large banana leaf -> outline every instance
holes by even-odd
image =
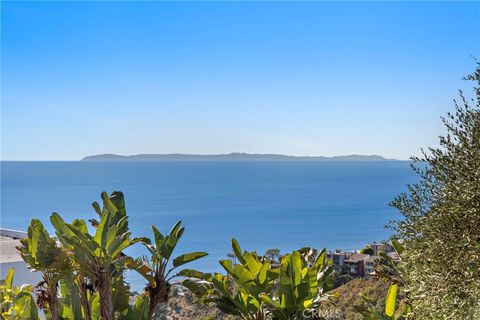
[[[168,298],[168,293],[172,285],[176,285],[171,280],[176,277],[186,275],[179,273],[172,273],[176,268],[201,258],[208,254],[204,252],[192,252],[178,256],[170,260],[177,245],[185,230],[181,225],[181,220],[175,224],[167,235],[163,235],[155,226],[152,226],[153,237],[153,241],[146,238],[141,238],[133,240],[141,243],[146,247],[150,254],[149,259],[127,259],[126,264],[128,268],[135,270],[141,274],[148,282],[146,289],[149,293],[149,297],[153,303],[149,306],[149,310],[148,314],[152,314],[158,304],[167,302]],[[119,248],[123,248],[123,242],[119,242]],[[112,246],[117,243],[112,242]],[[192,285],[192,290],[195,290]]]
[[[11,291],[13,287],[13,280],[15,269],[13,268],[11,268],[8,272],[6,277],[4,281],[4,285],[6,290]]]
[[[221,260],[220,263],[227,273],[227,275],[215,274],[204,274],[194,270],[185,270],[179,273],[180,275],[190,277],[181,283],[195,294],[199,300],[207,304],[213,304],[220,310],[225,313],[232,315],[239,316],[243,319],[264,319],[266,315],[263,300],[259,297],[262,293],[271,291],[278,276],[278,272],[272,272],[270,261],[261,261],[259,257],[253,252],[242,252],[240,246],[236,240],[232,239],[232,249],[240,264],[234,265],[231,260]]]
[[[173,267],[176,268],[185,264],[196,260],[206,256],[209,253],[203,252],[191,252],[193,253],[184,254],[177,257],[173,260]]]
[[[60,292],[62,299],[62,306],[63,304],[62,313],[62,317],[66,319],[73,320],[79,320],[83,319],[82,308],[80,300],[80,294],[79,289],[74,280],[73,273],[66,273],[60,282]]]
[[[32,294],[33,288],[31,285],[23,285],[20,287],[13,287],[14,268],[11,268],[8,272],[6,278],[2,281],[0,281],[0,319],[28,319],[35,320],[39,319],[38,314],[38,310],[34,298]]]
[[[129,309],[125,317],[121,319],[128,320],[145,320],[148,318],[149,306],[149,297],[145,294],[141,294],[136,297],[134,305]]]
[[[260,295],[260,299],[267,305],[269,310],[276,319],[290,319],[301,315],[304,310],[316,308],[323,294],[324,284],[331,271],[330,263],[326,257],[326,249],[323,250],[313,259],[314,250],[307,248],[303,248],[286,255],[281,259],[278,283],[278,291],[274,291],[269,295],[264,293]]]
[[[368,305],[369,309],[365,310],[358,308],[357,309],[364,315],[365,319],[382,320],[395,320],[395,313],[396,301],[398,289],[398,283],[394,283],[389,286],[385,303],[385,310],[383,315],[376,307],[375,303],[371,299],[361,293],[360,295]],[[411,311],[409,306],[405,305],[402,314],[396,319],[411,319]]]
[[[19,319],[24,319],[35,320],[39,319],[37,306],[36,305],[35,300],[33,296],[30,292],[22,291],[16,295],[15,300],[15,304],[14,308],[15,312]]]
[[[388,290],[387,297],[385,303],[385,314],[388,320],[389,319],[393,319],[395,312],[396,301],[397,293],[397,284],[391,284]]]

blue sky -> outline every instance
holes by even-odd
[[[75,160],[91,154],[106,153],[134,154],[141,153],[214,153],[239,152],[307,155],[380,154],[388,157],[404,159],[427,146],[436,145],[438,135],[443,132],[439,117],[453,108],[452,101],[459,88],[469,88],[460,78],[474,69],[473,56],[480,57],[480,2],[262,2],[46,2],[2,2],[1,137],[2,160]]]

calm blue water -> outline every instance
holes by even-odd
[[[86,219],[96,217],[90,203],[99,200],[100,191],[122,190],[125,194],[130,226],[135,236],[151,236],[150,225],[154,224],[166,233],[177,220],[182,220],[187,229],[176,253],[192,251],[207,251],[211,255],[191,265],[203,271],[221,271],[217,261],[230,252],[230,238],[235,237],[245,249],[263,252],[269,248],[279,248],[283,253],[304,246],[350,249],[360,248],[366,243],[389,238],[390,232],[383,227],[389,220],[401,218],[399,214],[387,205],[395,195],[405,190],[405,185],[416,180],[407,162],[110,162],[1,162],[1,227],[24,230],[32,217],[41,219],[50,231],[49,216],[54,211],[60,213],[67,222],[77,217]],[[144,254],[143,248],[139,245],[128,250],[132,256]],[[141,282],[139,277],[132,276],[131,281],[137,288]]]

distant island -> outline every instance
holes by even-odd
[[[277,154],[259,154],[237,153],[230,153],[226,154],[199,155],[193,154],[149,154],[127,155],[108,154],[94,155],[85,157],[80,161],[396,161],[393,159],[387,159],[378,155],[352,155],[325,157],[326,156],[293,156]]]

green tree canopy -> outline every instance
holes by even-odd
[[[371,247],[367,246],[368,247],[365,247],[359,252],[363,254],[374,255],[374,251]]]
[[[480,237],[480,63],[475,72],[464,79],[476,81],[475,99],[469,99],[460,91],[460,99],[454,101],[456,107],[454,113],[449,113],[442,119],[447,131],[446,135],[440,137],[439,146],[422,151],[422,157],[414,157],[413,169],[419,174],[420,179],[418,183],[408,186],[408,192],[399,195],[392,203],[403,215],[404,219],[395,223],[396,236],[404,241],[405,249],[402,253],[402,267],[405,271],[404,278],[408,292],[408,298],[418,319],[478,319],[480,315],[480,248],[478,244]]]

